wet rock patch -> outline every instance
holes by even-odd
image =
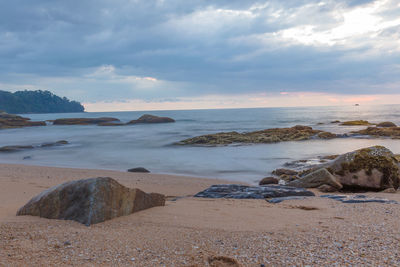
[[[327,198],[339,201],[343,203],[379,203],[396,204],[400,204],[396,201],[382,198],[373,197],[369,197],[365,195],[323,195],[319,197],[326,198]]]
[[[315,196],[314,193],[303,188],[298,188],[286,186],[277,185],[255,186],[249,186],[234,184],[223,184],[219,185],[214,185],[203,191],[196,194],[194,197],[211,198],[221,198],[244,199],[260,199],[281,197],[296,196]]]

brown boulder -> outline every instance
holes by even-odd
[[[279,183],[279,180],[277,178],[273,177],[266,177],[262,179],[259,183],[259,185],[277,184]]]
[[[97,124],[111,122],[119,122],[119,119],[115,118],[107,117],[101,117],[99,118],[69,118],[57,119],[53,121],[53,124],[56,125],[84,125]]]
[[[390,127],[397,127],[397,125],[392,122],[388,122],[390,121],[386,122],[382,122],[378,124],[377,123],[377,127],[387,128]]]
[[[132,124],[147,123],[168,123],[175,122],[175,120],[171,118],[167,117],[160,117],[148,114],[146,114],[135,120],[131,120],[133,121],[128,122],[128,124]]]
[[[398,161],[394,158],[394,154],[387,148],[380,146],[375,146],[347,153],[340,156],[332,162],[325,166],[339,181],[345,189],[349,190],[356,189],[380,191],[389,188],[398,189],[400,182],[400,169],[398,165]]]
[[[130,189],[120,184],[112,178],[104,177],[100,177],[73,181],[58,185],[44,191],[32,199],[24,206],[18,210],[17,215],[27,215],[38,216],[51,219],[56,219],[73,220],[79,222],[88,226],[92,224],[103,222],[121,216],[128,215],[135,212],[157,206],[165,206],[165,199],[164,195],[153,193],[148,194],[138,189]]]

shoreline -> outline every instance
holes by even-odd
[[[171,175],[33,166],[13,164],[0,164],[0,266],[24,266],[28,261],[32,266],[59,265],[107,266],[111,265],[130,266],[207,266],[206,259],[210,256],[226,256],[236,259],[244,266],[309,264],[313,265],[334,264],[381,264],[398,265],[397,249],[400,229],[397,219],[400,214],[397,204],[364,203],[360,204],[345,204],[334,200],[317,197],[300,200],[290,200],[277,204],[272,204],[263,200],[211,199],[189,197],[213,184],[229,183],[229,181]],[[14,216],[17,210],[34,196],[48,188],[66,181],[108,175],[126,186],[139,188],[146,192],[158,192],[168,196],[165,207],[156,207],[87,227],[74,221],[52,220],[29,216]],[[400,194],[371,193],[365,194],[400,201]],[[189,196],[172,201],[175,196]]]

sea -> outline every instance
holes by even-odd
[[[339,154],[374,145],[382,145],[400,155],[400,141],[385,138],[351,137],[323,140],[294,141],[269,144],[257,144],[218,146],[183,146],[174,144],[184,139],[200,135],[231,131],[248,132],[270,128],[287,127],[298,125],[306,125],[318,129],[335,133],[344,133],[365,128],[365,126],[341,126],[330,121],[366,120],[373,122],[391,121],[400,126],[400,105],[361,105],[356,106],[265,108],[197,110],[110,112],[99,112],[48,114],[22,114],[34,120],[53,120],[58,118],[99,117],[114,117],[126,122],[137,118],[144,114],[149,114],[174,118],[176,123],[150,124],[142,124],[111,127],[91,125],[84,126],[80,125],[65,126],[51,125],[44,127],[32,127],[0,130],[0,146],[13,145],[34,145],[66,139],[70,143],[64,146],[41,148],[10,153],[0,153],[0,163],[11,163],[31,165],[114,170],[124,171],[134,167],[144,167],[155,173],[226,179],[254,184],[277,168],[282,167],[286,163],[299,160],[317,161],[319,157],[335,154]]]

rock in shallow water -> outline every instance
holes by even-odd
[[[168,123],[175,122],[175,120],[171,118],[167,117],[161,117],[148,114],[146,114],[135,120],[131,120],[133,121],[128,122],[128,124],[132,124],[147,123]]]
[[[119,119],[115,118],[105,117],[102,117],[98,118],[67,118],[57,119],[53,121],[53,125],[87,125],[104,123],[115,122],[119,122]]]
[[[263,186],[249,186],[234,184],[223,184],[219,185],[214,185],[203,191],[196,194],[195,197],[212,198],[222,198],[245,199],[260,199],[281,197],[296,196],[314,196],[314,193],[303,188],[299,188],[284,186],[277,185]]]
[[[121,216],[128,215],[134,212],[157,206],[165,206],[165,199],[164,195],[153,193],[148,194],[138,189],[130,189],[120,184],[112,178],[106,177],[100,177],[81,180],[73,181],[58,185],[42,192],[37,196],[33,198],[17,212],[17,215],[30,215],[53,219],[73,220],[87,225],[103,222]]]
[[[131,172],[146,173],[150,173],[150,171],[143,167],[137,167],[129,169],[126,171]]]
[[[244,133],[232,132],[224,132],[199,136],[183,140],[177,143],[179,145],[226,145],[236,143],[271,143],[287,141],[294,141],[309,140],[314,138],[329,139],[337,137],[336,134],[329,133],[318,130],[315,130],[307,126],[298,125],[290,128],[276,128]]]

